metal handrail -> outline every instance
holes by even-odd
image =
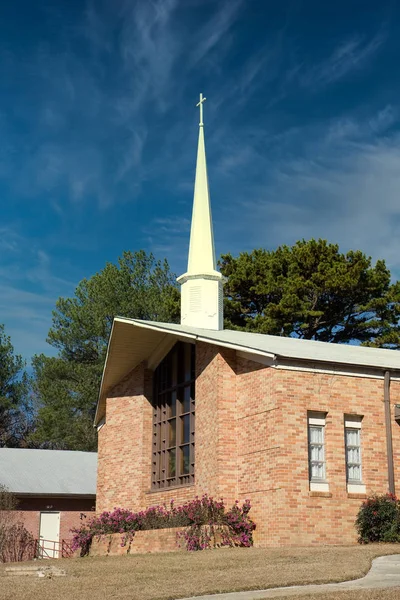
[[[40,538],[35,540],[35,558],[41,559],[50,558],[68,558],[73,555],[73,551],[69,540],[62,539],[61,541],[48,540]]]

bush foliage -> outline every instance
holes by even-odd
[[[32,536],[18,520],[17,501],[14,495],[4,486],[0,484],[0,562],[15,562],[32,559],[34,555],[34,540]]]
[[[80,550],[81,557],[88,553],[93,538],[115,533],[121,533],[123,544],[132,539],[136,531],[177,527],[186,527],[183,537],[187,550],[198,550],[210,548],[212,535],[217,531],[221,529],[222,545],[232,546],[234,545],[247,547],[253,544],[252,533],[255,528],[254,522],[250,519],[249,514],[251,506],[250,501],[246,500],[241,507],[237,500],[233,507],[227,511],[223,500],[217,501],[205,494],[202,498],[197,497],[193,500],[181,506],[175,506],[173,499],[169,507],[163,506],[155,506],[139,512],[132,512],[126,509],[116,508],[112,512],[107,511],[91,519],[79,528],[73,529],[73,550]],[[203,525],[209,526],[204,530]]]
[[[359,511],[356,521],[356,526],[359,536],[359,543],[382,542],[400,542],[400,500],[395,496],[391,494],[379,495],[375,495],[370,497],[363,503]]]

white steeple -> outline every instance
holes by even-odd
[[[197,157],[194,194],[192,218],[187,272],[176,280],[182,285],[181,292],[181,324],[206,329],[217,330],[223,329],[223,287],[224,277],[216,270],[216,263],[207,170],[204,138],[203,103],[206,99],[201,93],[198,105],[200,110],[199,135]]]

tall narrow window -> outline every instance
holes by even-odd
[[[345,415],[345,443],[346,465],[347,487],[349,492],[365,493],[365,487],[362,482],[361,446],[361,428],[362,418],[361,416]]]
[[[154,374],[153,415],[153,456],[152,489],[158,489],[190,484],[194,482],[194,447],[195,425],[195,345],[178,342],[160,364]]]
[[[308,412],[308,419],[309,472],[310,486],[310,490],[321,491],[329,491],[329,487],[326,478],[325,438],[325,413]]]

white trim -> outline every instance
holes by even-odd
[[[310,481],[310,491],[329,492],[329,483],[325,482],[320,482]]]
[[[266,366],[272,367],[276,367],[276,358],[273,356],[269,356],[259,355],[255,353],[251,352],[246,352],[242,350],[237,350],[237,356],[241,358],[262,364]]]
[[[324,374],[328,374],[346,376],[355,377],[384,380],[384,375],[377,375],[367,374],[364,372],[344,371],[340,371],[334,368],[329,369],[327,368],[317,368],[313,366],[299,366],[279,364],[277,361],[273,366],[278,369],[287,370],[309,372]],[[395,380],[395,377],[391,377],[391,380]],[[378,367],[375,369],[380,370],[380,368]],[[302,360],[300,359],[293,359],[296,360]]]
[[[105,417],[103,417],[99,422],[97,425],[97,432],[99,432],[101,428],[105,425],[106,421]]]
[[[347,483],[347,491],[348,493],[359,494],[366,494],[366,488],[365,484],[359,483],[360,484],[352,483]]]
[[[115,317],[114,320],[122,323],[126,323],[143,328],[183,337],[184,338],[188,338],[202,342],[210,343],[216,346],[220,346],[240,351],[246,352],[246,349],[241,345],[228,342],[224,340],[217,340],[205,335],[193,334],[172,329],[162,327],[162,325],[158,326],[150,325],[147,323],[144,324],[137,321],[120,317]],[[277,358],[275,354],[260,350],[249,348],[249,353],[259,356],[265,357],[268,356],[274,359]]]
[[[198,336],[196,334],[192,334],[187,332],[165,328],[161,326],[155,326],[148,323],[142,323],[139,321],[121,317],[114,317],[114,322],[118,322],[133,325],[141,328],[178,335],[179,335],[185,338],[190,338],[196,340]]]
[[[292,365],[279,363],[279,359],[282,358],[288,361],[292,360],[296,361],[307,360],[298,358],[280,357],[277,355],[268,354],[263,352],[259,353],[252,349],[246,352],[241,345],[241,350],[237,350],[238,356],[278,369],[305,372],[310,372],[323,374],[327,374],[383,380],[384,379],[384,375],[365,373],[365,369],[382,370],[382,368],[372,366],[370,367],[358,366],[359,371],[349,370],[339,370],[335,367],[329,368],[327,367],[319,368],[314,365]],[[271,363],[262,359],[270,355],[273,359]],[[400,381],[400,377],[391,376],[391,381]],[[217,345],[224,345],[221,343],[213,341]],[[319,364],[326,361],[317,361]],[[357,368],[357,365],[349,365],[352,366]]]
[[[311,425],[321,426],[325,426],[326,422],[326,421],[325,417],[309,416],[308,420],[308,424]]]
[[[211,343],[216,346],[220,346],[236,350],[237,351],[243,351],[243,346],[235,344],[220,340],[215,340],[211,338],[208,338],[204,336],[196,336],[198,341],[202,342]],[[262,357],[269,357],[275,360],[277,355],[262,351],[258,351],[257,349],[249,348],[249,354],[253,354]]]
[[[353,415],[346,415],[345,418],[345,428],[360,429],[362,428],[362,417],[357,415],[351,416]]]

